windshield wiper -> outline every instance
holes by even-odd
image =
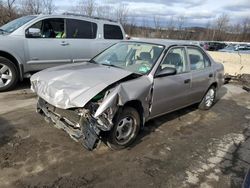
[[[97,64],[97,62],[96,62],[92,59],[88,61],[91,63]]]
[[[121,69],[122,68],[113,64],[106,64],[104,63],[102,64],[101,65],[113,67]]]

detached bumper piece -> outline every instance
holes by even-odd
[[[52,122],[56,128],[61,129],[68,133],[72,139],[76,141],[77,142],[81,142],[86,149],[91,150],[95,149],[100,141],[100,140],[99,136],[101,131],[95,126],[95,122],[94,120],[90,120],[82,116],[81,116],[76,112],[72,110],[66,110],[57,108],[49,104],[45,101],[43,99],[39,98],[37,105],[37,112],[45,117],[46,122]]]

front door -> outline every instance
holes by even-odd
[[[184,47],[175,47],[170,49],[158,69],[158,71],[167,67],[176,68],[177,74],[175,75],[160,77],[154,79],[152,108],[150,117],[155,117],[188,105],[191,101],[190,97],[191,79],[191,74],[189,71],[189,67],[187,61],[185,49]]]
[[[51,19],[46,19],[38,22],[29,28],[41,29],[40,35],[35,37],[31,37],[26,35],[26,40],[27,56],[28,60],[27,64],[29,64],[30,71],[36,71],[44,69],[50,67],[65,64],[71,62],[71,55],[69,49],[69,44],[66,38],[64,27],[65,27],[64,19],[59,18],[55,18]],[[28,30],[25,31],[28,32]]]

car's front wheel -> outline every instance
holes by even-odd
[[[211,108],[215,102],[216,96],[216,88],[213,86],[211,86],[206,93],[203,98],[199,105],[199,109],[203,110],[207,110]]]
[[[0,92],[2,91],[6,91],[12,89],[16,84],[18,80],[18,76],[17,71],[15,66],[12,62],[5,58],[1,57],[0,58]]]
[[[131,107],[124,107],[120,113],[116,117],[114,122],[114,126],[108,135],[107,142],[108,146],[112,149],[116,150],[125,148],[132,144],[135,140],[139,132],[140,128],[140,118],[139,114],[136,109],[135,109]]]

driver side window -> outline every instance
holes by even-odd
[[[54,18],[52,19],[46,19],[38,22],[31,26],[29,29],[31,28],[34,29],[39,29],[40,31],[40,35],[38,36],[36,35],[35,37],[29,34],[28,33],[28,38],[65,38],[66,36],[64,25],[64,19],[58,18]]]
[[[167,67],[174,68],[176,69],[177,74],[178,74],[182,73],[187,72],[188,68],[187,63],[185,56],[185,48],[183,47],[177,47],[169,50],[169,51],[163,60],[160,66],[161,71],[162,70]]]

